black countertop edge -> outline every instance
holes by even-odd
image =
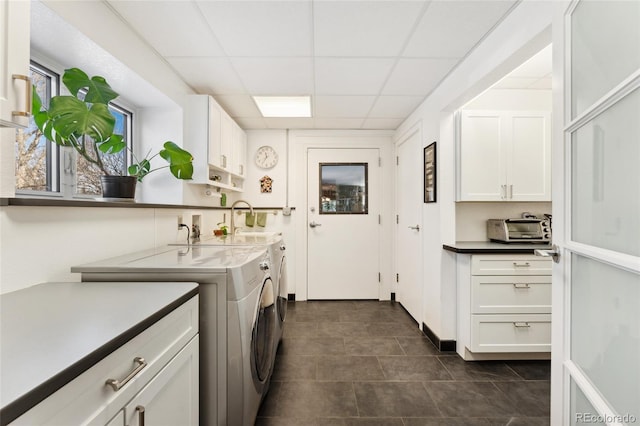
[[[443,243],[443,249],[449,251],[456,253],[463,254],[534,254],[534,250],[540,247],[525,248],[527,247],[510,247],[506,244],[504,248],[500,247],[492,248],[462,248],[449,245]]]
[[[5,426],[22,415],[102,360],[139,334],[154,324],[193,297],[199,294],[199,287],[196,287],[176,300],[113,339],[40,385],[8,404],[0,410],[0,426]]]
[[[160,204],[116,201],[107,201],[71,199],[45,198],[28,198],[16,197],[14,198],[0,198],[0,206],[28,206],[51,207],[89,207],[144,208],[181,209],[206,210],[229,210],[231,206],[204,206],[169,204]],[[282,210],[284,207],[254,207],[254,210]],[[295,211],[295,206],[290,208]]]

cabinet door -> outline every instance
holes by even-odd
[[[222,110],[215,102],[213,98],[209,97],[208,106],[209,113],[208,122],[208,130],[209,134],[208,141],[208,163],[213,166],[218,167],[222,167],[221,148],[221,120]]]
[[[31,111],[31,82],[29,78],[30,44],[30,1],[6,1],[2,0],[0,4],[0,51],[0,127],[26,127],[29,123],[29,118]]]
[[[221,155],[221,168],[228,170],[231,168],[231,150],[233,135],[233,125],[234,123],[230,116],[225,112],[221,110],[221,139],[220,143]]]
[[[125,408],[126,424],[130,426],[139,426],[143,424],[158,426],[162,425],[171,426],[179,425],[188,426],[197,426],[199,422],[199,361],[198,357],[199,343],[198,336],[195,336],[134,398]]]
[[[247,143],[246,134],[238,125],[234,123],[233,149],[232,162],[232,168],[231,172],[239,176],[244,177],[246,173],[246,147]]]
[[[503,138],[503,117],[501,112],[483,111],[463,111],[461,115],[459,165],[459,201],[500,201],[505,199],[506,193],[506,147]]]
[[[546,112],[524,112],[510,114],[506,131],[509,138],[509,154],[507,164],[507,196],[510,201],[551,201],[551,143],[550,114]]]

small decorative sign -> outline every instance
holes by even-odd
[[[272,191],[272,184],[273,180],[268,176],[266,175],[260,179],[260,189],[261,193],[271,193]]]
[[[437,179],[436,158],[436,141],[424,148],[424,203],[432,203],[437,202],[437,184],[436,177]]]

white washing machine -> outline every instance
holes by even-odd
[[[272,268],[272,275],[276,297],[277,313],[277,318],[275,327],[274,352],[275,353],[282,338],[284,323],[286,316],[288,296],[287,267],[286,269],[286,245],[280,233],[262,232],[251,232],[217,237],[213,236],[201,238],[200,241],[193,243],[194,246],[248,246],[267,247],[269,250]],[[187,246],[186,244],[176,243],[169,246]]]
[[[72,272],[81,272],[83,281],[187,281],[200,283],[200,425],[240,425],[249,426],[254,424],[261,400],[268,390],[275,354],[275,327],[277,315],[269,252],[265,247],[247,246],[203,246],[173,247],[169,246],[130,254],[72,268]]]

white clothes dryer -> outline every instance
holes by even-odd
[[[72,267],[71,272],[81,272],[82,281],[185,281],[200,283],[200,425],[233,425],[249,426],[254,424],[261,400],[268,390],[274,359],[276,311],[269,253],[265,247],[245,246],[231,247],[211,246],[165,247],[134,253],[93,263]]]
[[[277,317],[275,327],[274,349],[273,350],[275,354],[281,341],[286,317],[288,297],[288,286],[286,256],[286,246],[281,233],[259,232],[241,233],[233,235],[204,237],[191,245],[197,246],[248,246],[265,247],[269,249],[272,268],[272,276],[276,298],[276,305]],[[186,244],[176,243],[169,246],[186,246]]]

